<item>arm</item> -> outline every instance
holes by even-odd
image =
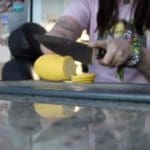
[[[139,62],[137,67],[140,72],[145,76],[148,81],[150,81],[150,51],[145,48],[144,49],[143,47],[144,51],[141,58],[140,62]]]
[[[91,15],[90,17],[90,0],[70,0],[69,3],[68,7],[64,10],[63,14],[61,14],[61,16],[57,21],[55,25],[49,33],[46,34],[50,35],[57,36],[73,40],[75,40],[80,37],[81,33],[83,29],[88,29]]]
[[[129,58],[130,58],[132,54],[132,50],[130,45],[126,40],[122,40],[118,39],[120,40],[109,40],[111,41],[106,40],[102,41],[98,41],[91,46],[98,47],[99,47],[107,49],[107,52],[105,56],[100,62],[101,63],[104,65],[112,67],[117,67],[123,64],[125,64],[128,59]],[[145,77],[149,82],[150,80],[150,50],[147,49],[143,47],[143,52],[140,60],[136,67]]]
[[[70,17],[66,16],[62,17],[60,17],[53,28],[52,29],[48,34],[48,35],[52,35],[62,37],[73,40],[75,40],[80,37],[82,29],[81,28],[80,24],[74,19]]]
[[[64,17],[60,17],[54,26],[50,31],[50,32],[47,33],[47,35],[57,36],[73,40],[75,40],[80,37],[82,30],[80,25],[76,20],[72,18],[67,16],[62,16]],[[51,51],[46,48],[42,45],[41,46],[42,51],[45,55],[47,53],[51,53]]]

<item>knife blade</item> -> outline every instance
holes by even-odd
[[[93,55],[93,48],[86,44],[84,44],[71,40],[66,39],[64,38],[53,36],[48,35],[44,35],[38,34],[39,35],[35,35],[36,40],[44,45],[44,46],[58,54],[64,56],[68,55],[72,57],[76,60],[81,61],[81,62],[86,64],[90,64],[92,63]],[[97,57],[98,58],[100,59],[103,58],[106,52],[107,51],[103,49],[99,49],[99,51]]]

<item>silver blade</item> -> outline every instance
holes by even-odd
[[[45,35],[35,35],[35,39],[36,38],[38,42],[42,43],[44,46],[58,54],[63,55],[61,56],[65,56],[68,55],[72,57],[76,60],[81,61],[81,62],[86,64],[90,64],[92,60],[93,48],[92,48],[89,46],[85,44],[83,44],[70,40],[63,38],[53,36]]]

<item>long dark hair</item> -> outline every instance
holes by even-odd
[[[99,10],[97,16],[97,28],[99,31],[100,35],[104,35],[103,34],[106,29],[110,29],[117,20],[119,14],[118,13],[118,0],[99,0]],[[135,9],[133,21],[133,23],[138,34],[143,34],[143,28],[150,29],[150,0],[134,0],[134,1],[133,5],[132,10]]]

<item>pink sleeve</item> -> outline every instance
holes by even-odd
[[[65,10],[61,16],[69,16],[76,20],[81,26],[82,29],[87,29],[89,25],[90,19],[90,0],[71,0],[68,6]]]

